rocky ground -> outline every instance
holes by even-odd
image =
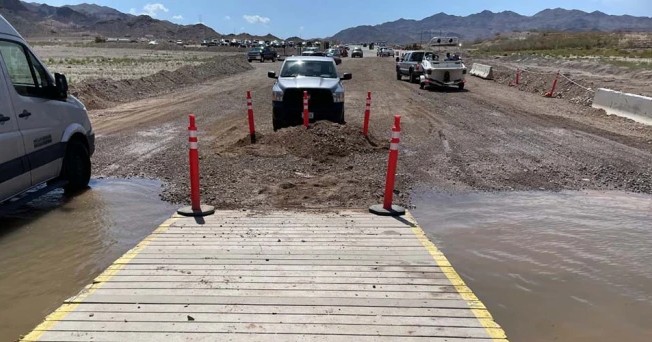
[[[561,72],[554,96],[558,98],[562,98],[574,103],[591,106],[595,89],[605,88],[647,96],[652,96],[652,84],[648,81],[652,75],[652,70],[639,67],[618,66],[597,58],[564,58],[513,54],[508,56],[480,57],[468,62],[470,68],[474,61],[493,66],[495,82],[505,85],[512,85],[517,89],[542,95],[550,91],[557,72]],[[514,85],[517,68],[521,70],[520,85]]]
[[[339,71],[353,73],[353,80],[347,81],[346,126],[320,122],[308,130],[298,127],[272,132],[270,90],[273,80],[265,78],[267,70],[279,70],[280,63],[252,63],[253,69],[231,76],[213,79],[163,95],[92,111],[92,120],[97,133],[97,152],[93,159],[95,177],[142,176],[164,180],[163,198],[176,203],[187,202],[187,113],[198,115],[203,197],[205,202],[224,208],[362,208],[381,201],[387,160],[387,143],[394,114],[402,115],[402,137],[396,194],[398,204],[409,205],[409,191],[416,186],[452,192],[475,191],[614,189],[652,194],[652,127],[608,115],[602,111],[567,101],[567,96],[546,99],[537,92],[524,92],[498,82],[469,78],[466,92],[452,89],[420,90],[418,85],[395,80],[393,60],[371,57],[357,60],[345,59]],[[255,145],[249,144],[246,116],[245,94],[248,89],[252,91],[259,140]],[[371,139],[365,139],[359,134],[367,91],[372,91]]]

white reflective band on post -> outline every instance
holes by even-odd
[[[197,131],[195,130],[189,130],[189,137],[191,137],[196,138],[197,136]]]
[[[190,149],[198,149],[198,142],[189,142]]]
[[[399,144],[397,143],[391,143],[390,146],[390,150],[398,150],[398,148]]]
[[[252,105],[250,104],[247,105],[248,109],[252,109]]]
[[[400,132],[392,132],[391,138],[394,139],[400,139]]]

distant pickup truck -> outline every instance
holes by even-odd
[[[267,46],[260,46],[252,48],[248,53],[247,56],[248,61],[251,62],[254,60],[258,60],[262,63],[266,60],[270,60],[275,63],[278,56],[276,51],[271,48]]]
[[[402,80],[402,76],[408,76],[411,83],[417,83],[423,71],[421,67],[421,63],[424,59],[425,51],[411,51],[406,53],[403,57],[397,57],[396,70],[396,74],[397,80]]]

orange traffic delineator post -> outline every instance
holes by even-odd
[[[363,130],[362,134],[366,137],[368,136],[368,132],[370,116],[371,95],[371,91],[368,91],[364,115]]]
[[[384,198],[383,204],[374,205],[369,208],[369,212],[383,216],[400,216],[405,214],[405,208],[397,205],[392,205],[398,159],[398,148],[400,141],[400,121],[401,115],[395,115],[394,125],[392,128],[392,134],[390,143],[390,147],[386,180]]]
[[[560,71],[558,71],[554,80],[550,91],[544,95],[546,96],[544,97],[554,97],[554,95],[558,81],[560,75]]]
[[[254,115],[252,103],[251,92],[247,90],[247,99],[248,121],[251,142],[253,144],[256,142],[255,129]]]
[[[303,125],[307,128],[309,128],[309,112],[308,99],[309,99],[307,91],[304,91],[303,98]]]
[[[515,77],[514,81],[510,82],[509,86],[515,86],[520,84],[520,80],[521,72],[520,68],[517,68],[515,75]]]
[[[196,119],[194,114],[189,114],[189,125],[188,129],[189,133],[189,160],[190,176],[191,198],[191,206],[181,208],[177,211],[180,215],[189,216],[205,216],[214,214],[215,210],[214,207],[206,205],[201,205],[200,198],[200,187],[199,164],[198,141],[197,134]]]

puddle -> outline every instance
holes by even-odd
[[[177,207],[160,201],[161,184],[156,181],[136,179],[125,180],[113,179],[91,180],[91,189],[75,197],[67,198],[62,191],[55,191],[31,202],[8,217],[0,218],[0,304],[0,341],[15,341],[20,335],[28,332],[67,298],[75,294],[115,260],[149,234],[161,223],[173,214]]]
[[[421,193],[413,197],[416,208],[413,212],[428,235],[443,251],[463,278],[490,310],[512,341],[652,341],[652,213],[652,196],[613,192],[511,192],[507,193],[471,193],[459,195]]]

